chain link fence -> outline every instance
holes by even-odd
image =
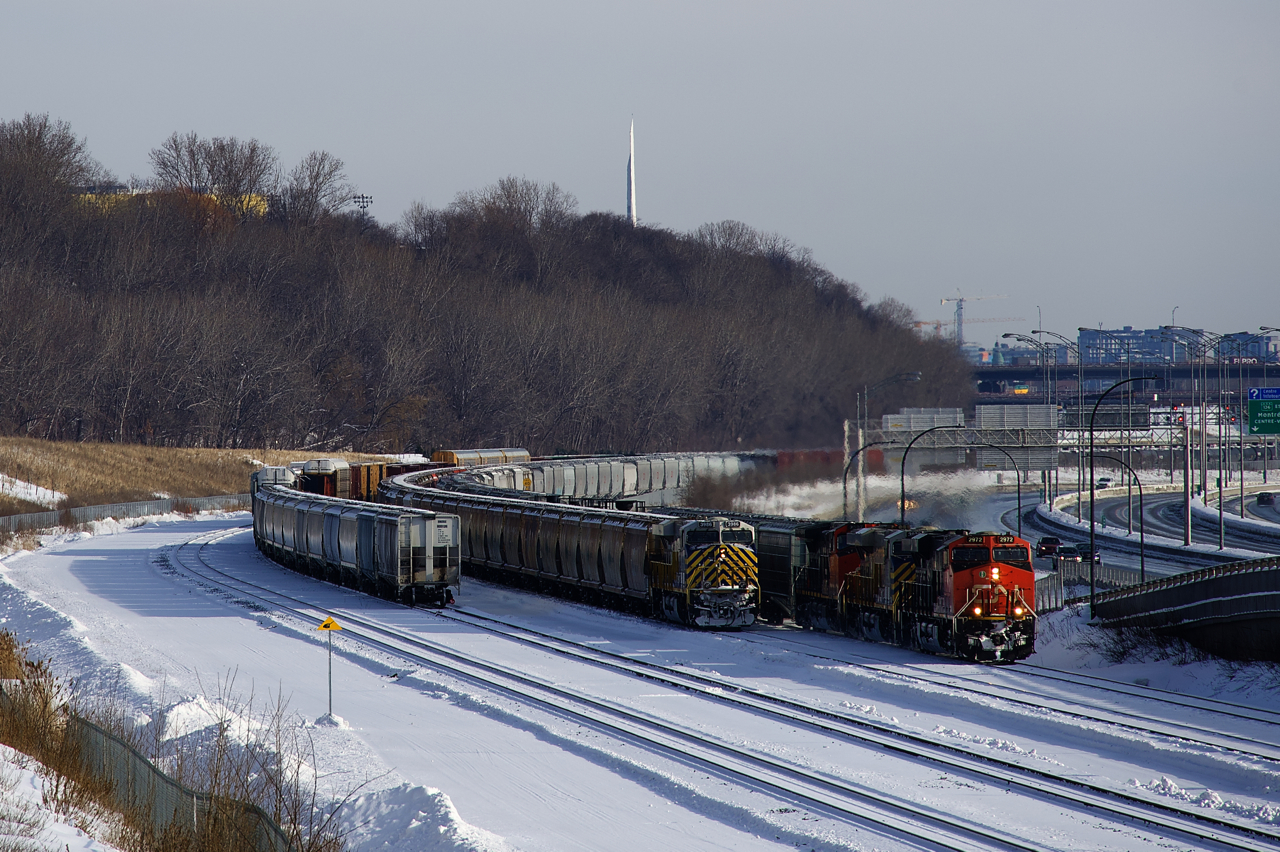
[[[216,822],[214,834],[224,838],[236,848],[261,852],[291,852],[292,848],[284,832],[275,821],[257,806],[231,799],[218,798],[186,788],[161,771],[128,743],[85,719],[72,715],[68,721],[66,735],[78,741],[82,759],[89,773],[109,783],[117,810],[141,813],[159,838],[175,832],[195,834],[202,830],[209,834],[210,821]]]
[[[21,531],[47,529],[114,518],[119,519],[140,517],[179,511],[211,511],[216,510],[231,511],[251,508],[250,494],[243,494],[196,498],[170,498],[135,502],[117,503],[0,517],[0,532],[12,533]]]

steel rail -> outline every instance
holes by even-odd
[[[874,728],[866,722],[773,696],[747,693],[740,685],[706,676],[686,673],[645,662],[626,659],[628,672],[651,680],[671,680],[667,685],[696,692],[719,702],[741,704],[756,712],[769,712],[789,723],[816,728],[826,733],[852,737],[863,743],[915,759],[943,764],[953,771],[974,775],[997,784],[1016,785],[1025,792],[1062,799],[1071,805],[1094,808],[1124,819],[1140,821],[1172,832],[1246,849],[1263,849],[1271,847],[1253,845],[1252,840],[1257,838],[1272,842],[1280,841],[1280,836],[1184,810],[1165,804],[1131,796],[1077,779],[1068,779],[982,755],[976,755],[959,748],[896,732],[893,737],[869,735],[866,730],[851,731],[846,726],[862,729]],[[367,628],[466,665],[479,666],[489,672],[516,679],[541,689],[551,689],[572,700],[603,707],[605,702],[531,679],[519,673],[372,623],[361,617],[339,611],[323,610],[326,614],[341,617],[354,624],[363,622]],[[805,776],[810,775],[776,760],[712,741],[687,729],[677,729],[632,710],[607,703],[608,712],[632,716],[631,721],[667,728],[667,734],[694,739],[713,748],[728,749],[740,759],[768,763],[773,770]],[[201,555],[201,560],[208,568],[241,585],[246,585],[311,608],[318,606],[227,574],[212,566]],[[768,704],[788,704],[818,718],[804,718],[771,710]],[[930,818],[913,810],[918,804],[904,806],[873,795],[879,805],[892,808],[906,807],[918,820]],[[923,754],[904,747],[900,742],[905,739],[916,747],[923,746],[935,751],[949,752],[960,757]],[[846,782],[814,776],[808,782],[847,788]],[[999,773],[972,765],[974,760],[999,765]],[[1000,841],[1015,848],[1026,848],[1022,840],[1005,838]],[[867,792],[849,787],[843,794],[867,798]],[[1151,810],[1174,817],[1174,822],[1153,819]],[[1065,794],[1053,786],[1071,787],[1076,795]],[[978,836],[991,840],[990,829],[982,829]],[[1218,831],[1205,831],[1203,824],[1213,825]],[[1011,778],[1010,770],[1029,777]],[[323,619],[298,612],[303,617],[318,621]],[[608,653],[590,649],[597,658]],[[765,779],[756,778],[759,783],[772,783]],[[849,814],[866,819],[866,814]],[[662,677],[655,676],[654,671],[662,671]],[[724,693],[726,687],[736,692]],[[570,644],[555,637],[556,642]],[[625,729],[631,736],[636,732]]]

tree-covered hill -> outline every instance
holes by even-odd
[[[536,452],[642,451],[836,445],[860,389],[890,374],[919,369],[925,379],[873,396],[872,414],[904,405],[964,405],[970,394],[968,370],[950,346],[917,338],[898,303],[866,304],[856,286],[840,280],[786,241],[735,222],[708,225],[688,234],[641,226],[609,213],[579,214],[575,198],[553,185],[508,177],[435,210],[417,204],[392,228],[353,210],[341,160],[316,151],[290,170],[261,142],[174,135],[151,152],[154,175],[123,191],[64,122],[28,116],[0,123],[0,432],[48,438],[196,446],[282,446],[397,451],[445,446],[522,445]]]

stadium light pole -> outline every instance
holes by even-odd
[[[1090,445],[1089,474],[1090,504],[1090,548],[1089,552],[1090,566],[1090,619],[1095,618],[1096,590],[1096,578],[1095,563],[1093,557],[1096,550],[1096,529],[1094,467],[1094,421],[1098,408],[1107,395],[1121,386],[1137,381],[1158,380],[1159,376],[1139,376],[1122,380],[1114,384],[1101,394],[1093,407],[1089,423]]]
[[[964,425],[940,425],[925,430],[914,436],[905,448],[900,470],[900,524],[905,527],[905,473],[908,455],[915,442],[925,435],[939,430],[950,429],[964,429]]]

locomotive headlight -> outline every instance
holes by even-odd
[[[1022,607],[1015,607],[1014,612],[1015,616],[1022,616],[1024,611]]]
[[[982,610],[980,606],[974,606],[973,612],[975,616],[981,616]]]
[[[1000,580],[1000,571],[999,567],[993,567],[991,572],[991,576],[993,580]]]

